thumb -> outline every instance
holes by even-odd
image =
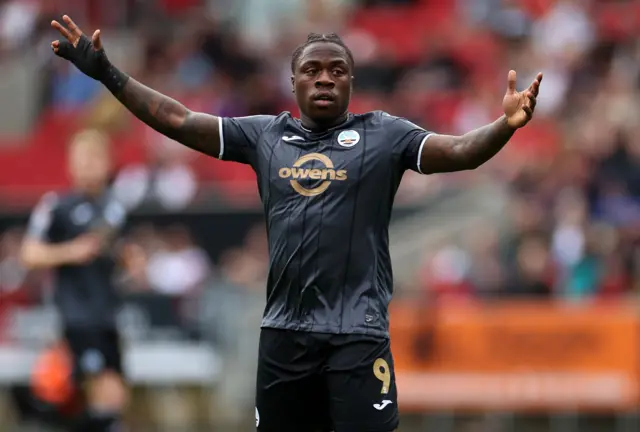
[[[100,31],[99,29],[95,31],[92,37],[92,43],[96,50],[100,50],[103,48],[100,36]]]
[[[508,74],[508,83],[507,94],[512,94],[516,92],[516,77],[517,79],[516,73],[514,70],[510,70]]]

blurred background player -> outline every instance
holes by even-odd
[[[121,348],[115,320],[119,305],[118,295],[112,282],[117,259],[114,243],[115,236],[126,221],[125,209],[109,196],[108,182],[111,172],[111,157],[108,139],[98,131],[88,130],[76,135],[69,144],[68,153],[69,170],[73,184],[72,190],[64,193],[50,192],[43,197],[32,213],[21,252],[22,260],[28,269],[54,268],[55,280],[54,296],[62,321],[64,339],[73,361],[73,375],[86,400],[86,411],[73,427],[78,431],[113,431],[118,423],[128,397],[122,374]]]

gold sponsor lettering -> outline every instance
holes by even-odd
[[[342,181],[347,179],[347,170],[335,170],[333,163],[327,156],[317,153],[313,153],[303,156],[294,162],[292,167],[281,168],[278,172],[280,178],[286,179],[290,179],[290,184],[295,191],[304,196],[315,196],[325,192],[333,180]],[[314,188],[305,188],[296,181],[305,179],[318,180],[324,180],[320,185]],[[304,168],[303,165],[311,161],[318,161],[326,167],[322,169],[310,168]]]
[[[287,178],[291,176],[291,169],[289,168],[281,168],[279,171],[279,176],[282,178]]]
[[[310,173],[309,177],[314,180],[320,180],[322,175],[322,170],[318,169],[312,169],[310,172]]]
[[[293,168],[292,171],[292,177],[295,179],[305,179],[309,178],[310,169],[307,169]]]
[[[334,180],[336,179],[336,174],[335,170],[329,169],[323,169],[322,172],[322,177],[323,179]]]

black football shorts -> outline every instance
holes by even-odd
[[[261,331],[257,380],[256,411],[256,424],[258,432],[391,432],[397,429],[399,422],[395,377],[389,339],[360,335],[336,335],[273,329],[266,328]]]
[[[108,370],[116,372],[122,376],[122,356],[120,338],[116,329],[91,329],[67,328],[64,332],[64,337],[73,358],[73,371],[75,380],[82,381],[84,378],[96,375]]]

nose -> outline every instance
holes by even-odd
[[[323,70],[317,78],[315,83],[315,87],[318,88],[325,88],[327,87],[332,88],[336,85],[331,75],[327,70]]]

